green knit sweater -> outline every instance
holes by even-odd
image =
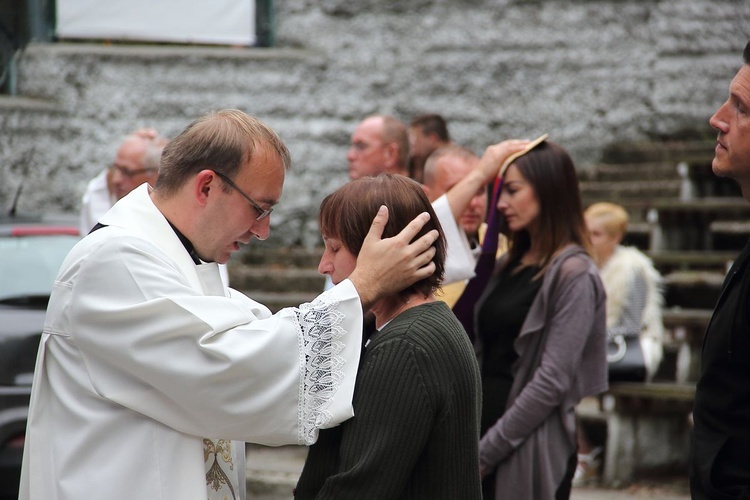
[[[479,373],[474,351],[464,331],[449,308],[442,302],[432,302],[408,309],[395,318],[371,339],[363,355],[357,378],[353,403],[356,416],[337,427],[321,431],[317,443],[311,447],[295,493],[295,499],[376,500],[400,499],[449,500],[469,500],[481,498],[478,464],[478,422],[481,402]]]

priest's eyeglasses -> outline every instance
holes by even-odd
[[[237,186],[230,178],[223,174],[214,170],[213,172],[248,201],[253,208],[259,213],[255,220],[260,221],[266,218],[270,215],[273,210],[273,207],[266,209],[264,209],[255,201]]]

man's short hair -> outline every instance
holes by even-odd
[[[403,170],[408,169],[409,155],[409,144],[408,131],[403,122],[392,116],[388,115],[380,115],[383,120],[382,140],[384,145],[395,143],[398,147],[398,166]]]
[[[161,168],[155,187],[167,195],[175,192],[191,177],[204,169],[212,169],[233,179],[244,164],[249,164],[254,160],[256,152],[278,155],[286,170],[290,169],[291,159],[289,151],[276,132],[256,118],[250,116],[240,110],[228,109],[212,112],[194,121],[165,147],[161,157]]]
[[[393,237],[406,227],[415,217],[424,212],[430,213],[430,219],[415,237],[415,240],[433,229],[437,229],[440,235],[434,245],[436,252],[433,258],[436,268],[434,273],[429,277],[419,281],[399,293],[403,297],[417,292],[426,296],[436,290],[441,284],[444,274],[446,247],[443,231],[431,205],[420,185],[416,181],[401,175],[381,174],[375,177],[365,177],[349,182],[325,198],[321,205],[319,216],[320,231],[324,236],[339,239],[342,243],[353,255],[357,256],[368,233],[373,220],[382,204],[389,208],[389,218],[382,235],[383,238]]]
[[[750,64],[750,42],[749,40],[745,47],[743,54],[743,59],[745,64]]]
[[[426,114],[415,117],[410,123],[410,127],[418,127],[425,135],[430,134],[434,134],[443,142],[450,142],[450,137],[445,119],[441,115],[432,113],[434,114]]]

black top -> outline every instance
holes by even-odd
[[[750,498],[750,405],[750,276],[747,271],[750,260],[750,242],[736,260],[725,281],[705,336],[701,359],[701,373],[696,389],[693,415],[694,419],[691,483],[692,497],[696,499]]]
[[[484,347],[481,368],[483,396],[481,427],[482,434],[498,420],[504,412],[508,396],[513,383],[512,366],[517,357],[513,344],[520,332],[529,310],[542,284],[543,279],[532,279],[541,269],[537,266],[527,266],[522,268],[507,266],[501,273],[495,286],[478,312],[477,330]]]

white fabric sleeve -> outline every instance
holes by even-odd
[[[444,285],[473,278],[476,263],[476,259],[471,250],[468,239],[463,229],[459,226],[454,217],[446,195],[443,195],[433,202],[432,206],[442,227],[445,236],[447,248],[445,266],[445,276],[442,284]]]
[[[346,280],[308,304],[282,310],[272,316],[265,306],[230,288],[228,296],[206,296],[193,289],[163,255],[135,239],[109,237],[97,251],[74,251],[55,284],[55,299],[51,302],[44,333],[59,339],[59,363],[85,366],[86,379],[78,382],[103,399],[145,415],[179,431],[198,436],[214,436],[269,445],[312,444],[317,437],[317,428],[334,426],[353,415],[352,398],[362,340],[362,307],[353,283]]]

